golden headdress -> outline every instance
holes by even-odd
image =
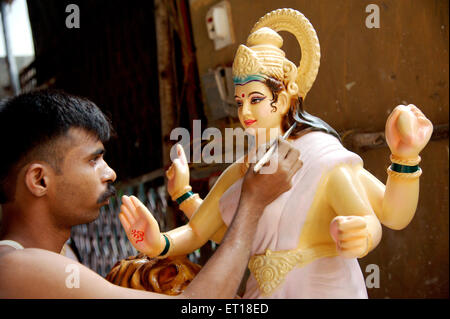
[[[271,12],[260,18],[253,28],[247,40],[247,45],[240,45],[236,54],[233,65],[233,79],[235,84],[244,84],[253,80],[263,80],[268,77],[272,77],[282,82],[291,95],[297,94],[304,99],[314,82],[317,75],[320,62],[320,47],[316,32],[307,18],[301,13],[292,9],[279,9]],[[296,38],[301,48],[302,57],[298,67],[286,58],[284,52],[281,48],[283,44],[283,40],[277,31],[287,31],[293,34]]]

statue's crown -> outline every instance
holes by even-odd
[[[279,34],[271,29],[266,27],[262,27],[250,35],[247,40],[247,45],[240,45],[236,54],[233,65],[233,76],[235,83],[244,83],[249,81],[258,77],[265,78],[269,76],[282,81],[284,80],[283,66],[285,62],[285,53],[280,49],[283,44],[283,40]]]
[[[246,45],[240,45],[237,51],[233,65],[233,77],[235,84],[244,84],[252,80],[258,80],[262,81],[270,77],[274,78],[282,82],[290,95],[298,95],[305,98],[316,78],[320,63],[320,47],[316,32],[307,18],[301,13],[295,10],[285,8],[283,9],[278,9],[268,13],[258,20],[247,40]],[[286,59],[285,54],[281,48],[283,44],[283,40],[277,32],[286,31],[292,33],[296,38],[301,48],[302,58],[298,66]]]

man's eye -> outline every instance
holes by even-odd
[[[94,164],[98,162],[97,161],[101,158],[101,156],[97,156],[95,157],[90,160],[90,163]]]

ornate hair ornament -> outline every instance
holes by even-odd
[[[320,63],[320,47],[316,32],[307,18],[301,13],[292,9],[278,9],[267,14],[260,18],[253,28],[247,40],[247,45],[240,45],[236,54],[233,65],[233,79],[235,84],[244,84],[256,80],[263,81],[269,77],[272,77],[282,82],[291,96],[296,94],[304,99],[315,81]],[[281,48],[283,44],[283,40],[277,31],[287,31],[293,34],[299,43],[302,53],[302,57],[298,67],[293,63],[285,58],[285,53]]]

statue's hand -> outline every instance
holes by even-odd
[[[177,143],[177,155],[179,157],[175,159],[172,164],[166,172],[166,175],[168,179],[167,188],[168,192],[173,200],[175,200],[184,194],[192,189],[189,183],[190,174],[189,173],[189,168],[183,147]]]
[[[362,257],[368,252],[370,243],[366,220],[360,216],[336,216],[330,224],[330,233],[336,244],[337,249],[340,255],[346,258],[357,258]]]
[[[167,191],[172,199],[175,200],[182,195],[189,191],[193,189],[189,184],[189,166],[186,159],[183,148],[180,144],[177,144],[177,154],[178,158],[173,161],[169,168],[166,172],[167,180]]]
[[[431,136],[433,129],[433,125],[417,107],[411,104],[407,105],[409,106],[400,105],[395,108],[388,118],[386,124],[386,130],[385,134],[387,143],[390,149],[392,154],[398,157],[406,159],[411,159],[417,157],[420,152],[427,144]]]
[[[142,202],[134,196],[129,197],[124,195],[122,198],[121,213],[118,215],[120,220],[129,240],[136,249],[150,257],[154,257],[160,254],[164,247],[162,244],[160,230],[156,220]]]

